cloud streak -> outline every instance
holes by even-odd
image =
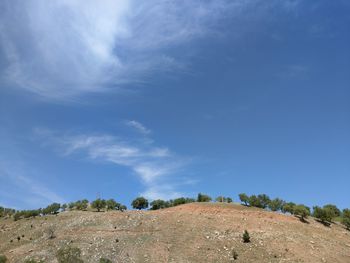
[[[218,35],[217,24],[221,20],[238,16],[251,7],[281,4],[288,9],[294,8],[301,1],[275,0],[266,4],[261,0],[253,0],[177,1],[173,0],[165,1],[108,0],[96,1],[69,0],[55,1],[13,1],[5,0],[0,2],[0,35],[1,59],[5,62],[2,66],[2,83],[29,91],[45,98],[60,100],[72,99],[80,95],[119,89],[130,83],[144,82],[148,76],[156,72],[183,69],[185,62],[174,55],[170,50],[181,45],[185,45],[201,37]],[[180,54],[184,58],[184,51]]]
[[[176,175],[188,164],[188,159],[177,155],[165,147],[157,147],[153,143],[138,141],[137,145],[129,138],[123,138],[116,136],[101,134],[96,135],[90,134],[61,134],[43,129],[36,129],[35,133],[46,146],[53,145],[57,149],[65,156],[73,156],[77,154],[81,154],[91,160],[101,162],[112,163],[119,166],[128,167],[141,181],[145,188],[143,194],[147,197],[152,199],[167,196],[172,197],[182,195],[174,188],[174,183],[178,184],[181,178]]]

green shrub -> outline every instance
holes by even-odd
[[[165,200],[157,199],[159,200],[155,200],[150,203],[151,207],[150,209],[153,210],[163,209],[167,207],[168,207],[168,202],[164,201]]]
[[[334,210],[332,208],[326,207],[321,208],[321,207],[316,206],[314,207],[313,208],[313,216],[321,221],[321,223],[326,224],[324,225],[328,225],[330,224],[332,220],[335,216]]]
[[[268,205],[269,209],[272,211],[277,211],[282,210],[282,208],[285,202],[282,200],[278,198],[274,198],[276,199],[271,200]]]
[[[294,206],[293,210],[293,214],[301,219],[301,221],[305,221],[305,220],[310,214],[310,208],[304,205],[297,205],[295,206]]]
[[[249,204],[249,196],[247,194],[243,193],[241,193],[240,195],[239,193],[239,198],[242,203],[246,206],[250,205]]]
[[[246,229],[243,234],[243,242],[245,243],[249,243],[250,241],[250,236],[248,231]]]
[[[91,207],[97,209],[98,212],[100,212],[100,210],[106,208],[106,201],[103,199],[97,198],[99,199],[94,200],[91,204]]]
[[[210,196],[200,193],[199,193],[197,197],[197,202],[210,202],[212,199]]]
[[[7,257],[4,255],[0,255],[0,263],[4,263],[7,262]]]
[[[56,257],[58,261],[58,263],[83,263],[83,261],[80,257],[81,255],[81,251],[79,248],[68,246],[67,246],[58,250]]]
[[[27,263],[44,263],[44,261],[40,260],[38,261],[34,259],[28,259],[24,262]]]
[[[99,263],[112,263],[112,261],[108,259],[104,258],[100,258]]]
[[[344,209],[343,212],[342,218],[342,222],[349,231],[350,229],[350,209]]]

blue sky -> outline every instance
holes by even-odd
[[[348,0],[326,1],[287,0],[153,1],[141,2],[132,0],[106,1],[28,1],[4,1],[0,5],[0,205],[18,208],[42,207],[54,201],[65,202],[85,198],[113,198],[128,205],[134,196],[143,195],[151,199],[160,198],[166,199],[182,196],[194,196],[200,191],[215,196],[222,194],[237,198],[238,192],[261,193],[311,205],[334,203],[342,208],[349,207],[350,159],[350,5]]]

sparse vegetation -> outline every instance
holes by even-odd
[[[83,263],[83,261],[81,258],[81,250],[78,248],[69,246],[65,246],[67,247],[60,248],[57,253],[56,256],[58,263]]]
[[[350,209],[344,209],[343,211],[342,218],[342,222],[347,229],[348,230],[350,230]]]
[[[332,220],[335,216],[335,213],[333,209],[329,207],[324,206],[323,208],[319,207],[320,206],[316,206],[314,207],[313,208],[313,216],[316,218],[320,220],[320,222],[324,224],[325,225],[329,226],[332,221]]]

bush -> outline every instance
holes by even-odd
[[[342,222],[349,231],[350,229],[350,209],[344,209],[343,212],[342,218]]]
[[[305,221],[305,220],[310,214],[310,208],[304,205],[296,205],[293,210],[293,214],[301,219],[301,221]]]
[[[75,205],[74,205],[77,210],[81,210],[82,211],[87,210],[89,203],[90,202],[86,199],[82,199],[84,200],[79,200],[75,202]]]
[[[27,263],[44,263],[44,261],[40,260],[38,261],[34,259],[28,259],[24,262]]]
[[[149,205],[148,200],[143,197],[139,197],[135,199],[134,199],[131,204],[134,209],[138,209],[139,210],[148,208]]]
[[[250,241],[250,236],[248,231],[246,229],[243,234],[243,242],[245,243],[249,243]]]
[[[81,254],[81,250],[79,248],[67,246],[68,247],[64,247],[58,250],[56,257],[58,261],[58,263],[81,263],[84,261],[80,258]]]
[[[278,198],[274,198],[276,199],[271,200],[269,204],[268,205],[268,206],[271,211],[277,211],[282,210],[282,208],[285,202],[282,200]]]
[[[212,199],[210,196],[200,193],[199,193],[197,197],[197,202],[210,202]]]
[[[50,205],[43,209],[42,212],[44,215],[53,214],[57,214],[59,211],[61,207],[62,206],[58,203],[54,203]]]
[[[242,203],[246,206],[250,205],[249,204],[249,196],[244,193],[240,193],[242,194],[239,194],[239,198]]]
[[[4,263],[7,262],[7,257],[4,255],[0,255],[0,263]]]
[[[294,214],[294,208],[296,205],[296,204],[292,202],[287,202],[289,203],[284,203],[281,209],[281,210],[283,213],[287,213]]]
[[[104,258],[101,258],[99,261],[99,263],[112,263],[112,261],[108,259]]]
[[[94,200],[91,204],[91,207],[97,209],[98,212],[100,212],[100,210],[106,207],[106,201],[103,199],[97,198],[99,199]]]
[[[335,214],[333,210],[334,209],[332,209],[328,207],[324,207],[322,208],[318,206],[314,206],[316,207],[313,207],[313,216],[321,221],[323,224],[328,225],[330,224],[333,218],[334,216],[335,218]]]
[[[328,210],[328,214],[329,212],[332,216],[332,218],[341,216],[341,212],[337,207],[336,205],[330,204],[326,204],[328,205],[324,205],[323,208],[324,209]]]
[[[166,201],[159,199],[157,200],[155,200],[150,203],[151,207],[150,209],[153,210],[163,209],[168,207],[168,203]]]

